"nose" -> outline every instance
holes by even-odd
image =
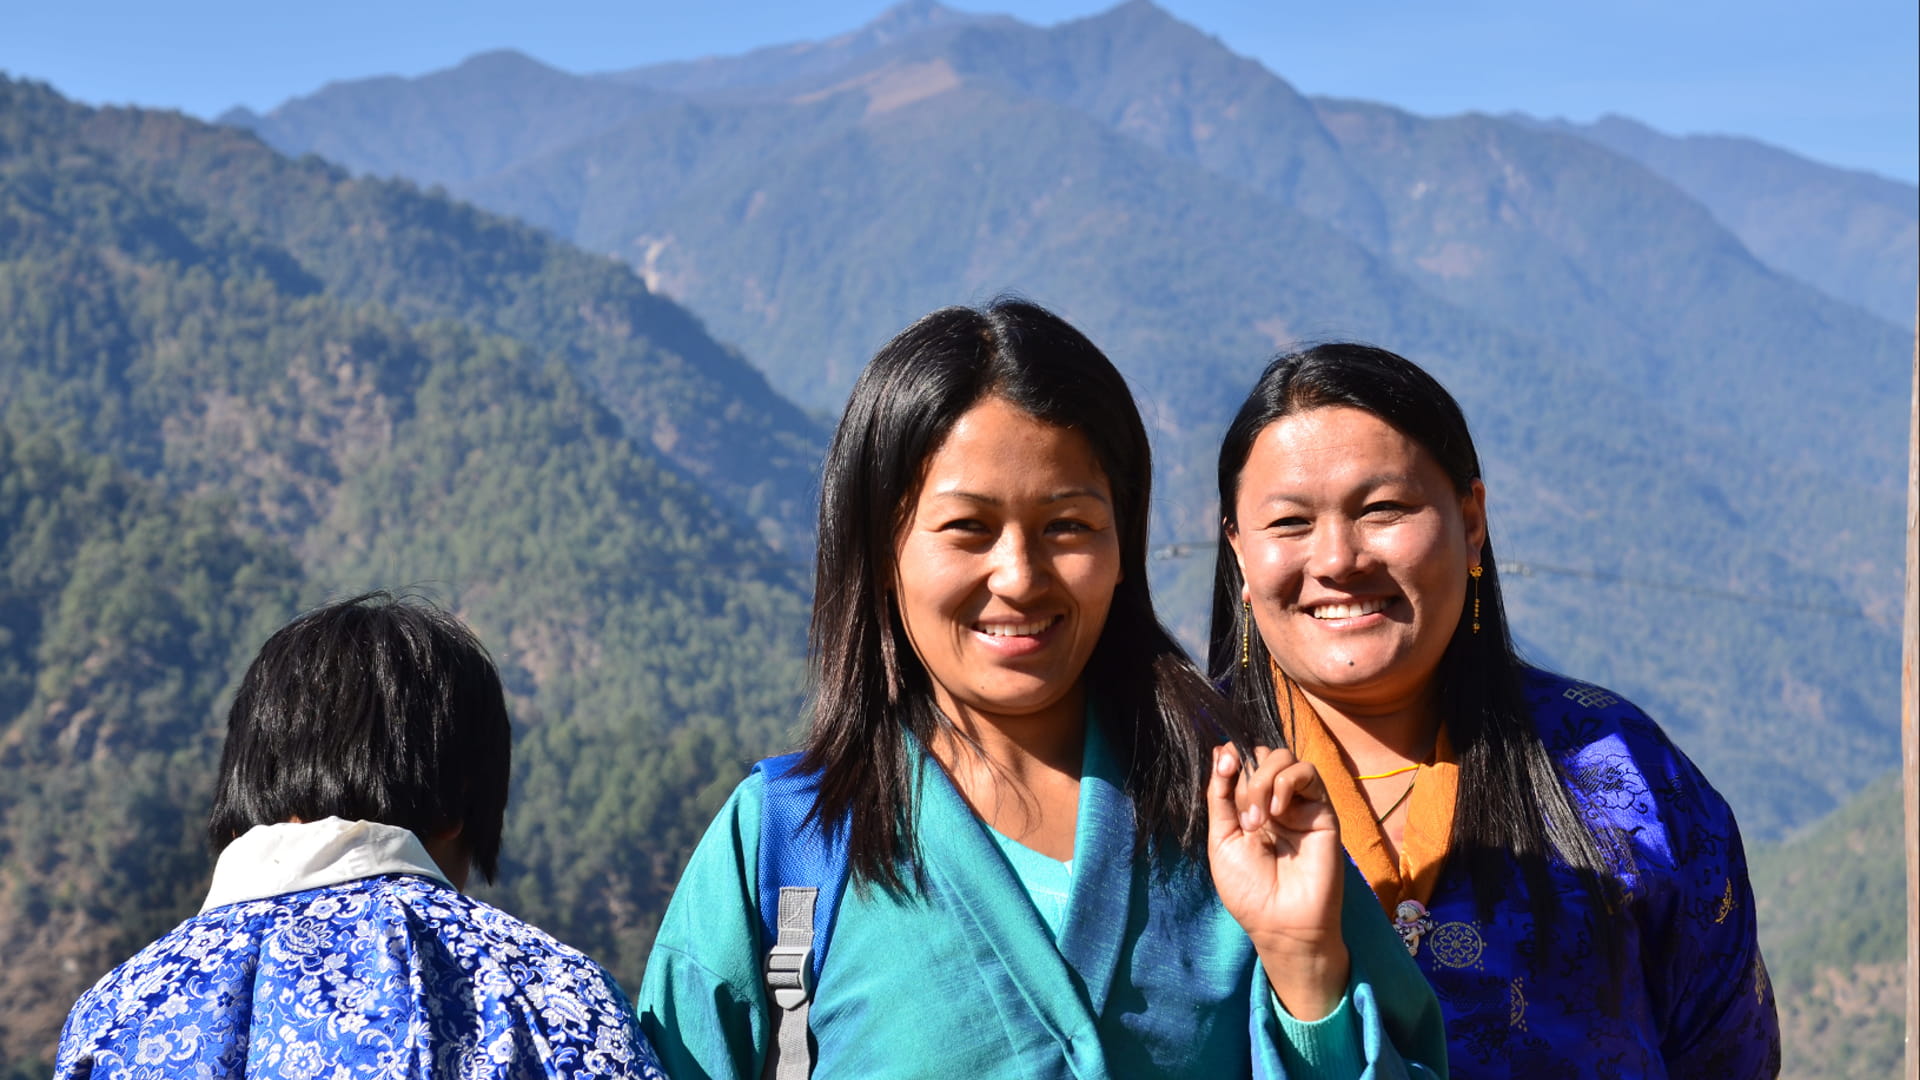
[[[1327,580],[1341,580],[1357,571],[1362,561],[1364,549],[1355,524],[1350,522],[1322,521],[1313,532],[1306,571],[1315,577]]]
[[[996,595],[1009,600],[1017,601],[1037,595],[1044,590],[1051,576],[1041,541],[1018,528],[1008,528],[1002,532],[991,553],[992,563],[987,586]]]

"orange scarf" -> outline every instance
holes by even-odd
[[[1391,920],[1400,901],[1412,899],[1428,905],[1449,848],[1457,794],[1458,768],[1443,726],[1437,734],[1432,761],[1419,769],[1408,800],[1407,817],[1398,863],[1393,859],[1382,827],[1341,752],[1341,748],[1300,689],[1276,670],[1282,732],[1296,756],[1316,766],[1338,817],[1344,845]]]

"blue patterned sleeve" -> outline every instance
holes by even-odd
[[[1780,1066],[1780,1040],[1774,998],[1758,945],[1756,912],[1743,848],[1732,810],[1692,763],[1647,721],[1658,740],[1641,758],[1648,782],[1666,788],[1655,793],[1672,859],[1668,886],[1645,897],[1643,954],[1652,1004],[1660,1011],[1664,1036],[1661,1050],[1671,1077],[1729,1080],[1777,1076]]]

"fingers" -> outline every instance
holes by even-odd
[[[1281,778],[1297,762],[1289,750],[1257,747],[1255,751],[1256,767],[1249,773],[1243,772],[1234,792],[1238,820],[1243,831],[1252,832],[1262,827],[1273,817],[1283,812],[1292,798],[1292,783],[1275,788]]]
[[[1207,790],[1209,845],[1216,847],[1238,830],[1238,811],[1235,795],[1235,782],[1241,771],[1240,762],[1231,745],[1220,745],[1213,749],[1213,764]]]
[[[1289,829],[1307,829],[1323,823],[1325,816],[1332,813],[1323,782],[1313,764],[1298,760],[1286,749],[1255,747],[1253,768],[1246,768],[1230,745],[1215,747],[1207,794],[1210,841],[1216,844],[1237,832],[1255,832],[1272,824]]]
[[[1297,762],[1282,773],[1276,781],[1276,796],[1271,811],[1273,820],[1284,829],[1303,832],[1324,828],[1338,828],[1337,815],[1315,766],[1306,762]],[[1279,794],[1284,786],[1292,796],[1284,806],[1280,805]]]

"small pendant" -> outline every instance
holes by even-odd
[[[1430,928],[1431,922],[1427,909],[1419,901],[1408,899],[1399,903],[1395,909],[1394,926],[1411,955],[1416,954],[1421,939]]]

